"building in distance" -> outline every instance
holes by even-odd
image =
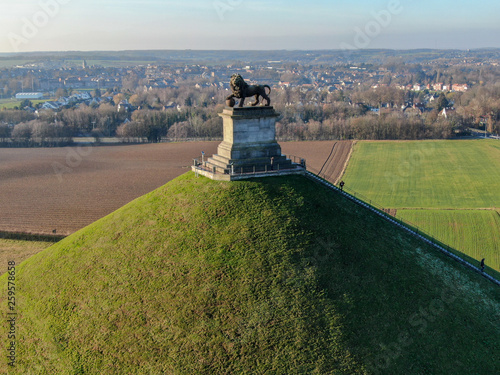
[[[16,96],[15,96],[17,100],[26,100],[24,99],[33,100],[39,100],[43,99],[44,94],[39,92],[35,92],[31,93],[17,93]]]

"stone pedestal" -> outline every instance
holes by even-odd
[[[275,138],[275,121],[278,116],[273,107],[245,107],[241,108],[235,107],[226,107],[220,115],[223,119],[223,142],[218,146],[217,153],[206,161],[216,167],[217,172],[221,173],[242,172],[262,171],[278,169],[287,169],[291,167],[291,161],[281,154],[281,148]]]
[[[223,119],[223,141],[219,145],[216,154],[209,158],[198,168],[192,169],[214,179],[226,179],[230,180],[250,177],[252,176],[243,177],[248,174],[261,177],[268,174],[272,175],[277,173],[284,174],[290,174],[303,173],[303,168],[294,164],[281,153],[281,148],[275,137],[275,123],[278,116],[273,107],[226,107],[220,115]]]

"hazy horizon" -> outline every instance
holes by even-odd
[[[38,50],[14,52],[0,52],[0,55],[6,55],[10,54],[19,55],[23,54],[52,53],[104,53],[108,52],[112,53],[129,52],[154,51],[173,51],[180,52],[184,51],[203,52],[217,51],[226,52],[253,51],[257,52],[262,51],[273,51],[296,52],[310,52],[333,51],[339,51],[343,52],[344,50],[339,48],[335,49],[326,49],[322,48],[312,49],[303,49],[299,48],[295,49],[250,49],[202,49],[180,48],[164,48],[166,49],[159,48],[155,49],[108,49],[94,50],[90,49],[86,50],[82,49],[83,50]],[[421,50],[438,51],[465,51],[500,50],[500,47],[480,47],[478,48],[410,48],[406,49],[384,48],[375,48],[357,49],[360,51],[417,51]]]
[[[245,2],[241,0],[186,1],[134,0],[109,0],[104,3],[96,0],[21,0],[4,5],[0,18],[0,53],[25,52],[163,50],[291,50],[383,49],[402,50],[425,49],[469,49],[500,48],[500,24],[496,21],[500,10],[500,3],[489,0],[476,4],[464,0],[414,3],[403,0],[362,0],[350,3],[313,0],[307,3],[294,0],[261,1]]]

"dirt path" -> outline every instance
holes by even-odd
[[[307,169],[318,175],[321,171],[321,176],[327,180],[334,183],[341,177],[351,152],[353,141],[315,141],[313,142],[290,142],[282,144],[282,152],[288,154],[296,154],[305,158],[307,162]]]

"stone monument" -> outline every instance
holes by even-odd
[[[270,91],[269,86],[247,85],[239,75],[232,75],[231,82],[232,94],[226,98],[226,106],[220,115],[223,119],[223,141],[218,145],[217,154],[193,166],[195,172],[217,180],[234,180],[246,178],[270,176],[280,174],[303,174],[305,170],[305,161],[297,165],[281,154],[281,148],[276,139],[275,122],[279,115],[270,104],[270,99],[266,92],[266,88]],[[249,96],[255,96],[255,101],[251,107],[243,107],[244,98]],[[263,96],[266,106],[259,106],[259,96]],[[234,97],[239,99],[238,107],[235,104]]]

